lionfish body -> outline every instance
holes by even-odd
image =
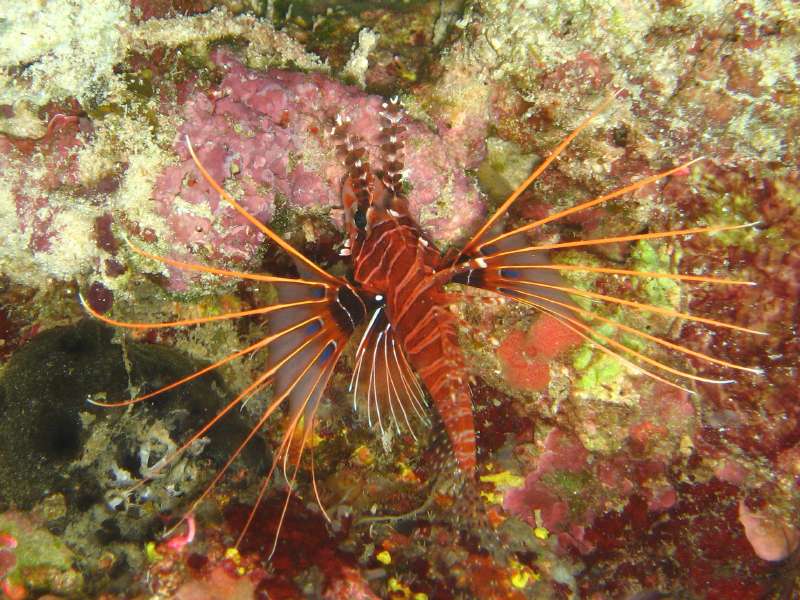
[[[340,121],[333,133],[345,142],[340,146],[347,154],[348,173],[343,188],[343,201],[354,280],[361,290],[380,299],[372,325],[379,333],[375,344],[385,347],[385,356],[381,363],[385,376],[375,380],[376,410],[388,404],[389,412],[407,410],[400,357],[393,363],[396,354],[401,353],[422,381],[445,427],[459,467],[469,475],[475,470],[475,436],[470,393],[466,383],[464,359],[457,341],[456,321],[448,308],[450,299],[443,288],[452,275],[442,257],[425,238],[407,211],[407,205],[400,186],[402,162],[402,128],[397,101],[385,104],[383,136],[384,170],[379,178],[373,174],[356,137],[347,135],[346,124]]]
[[[103,316],[84,303],[91,315],[115,326],[139,329],[193,325],[224,319],[268,315],[268,333],[264,338],[178,381],[130,400],[98,405],[125,406],[151,398],[240,357],[265,348],[269,351],[265,368],[257,378],[161,463],[163,469],[229,412],[269,384],[273,389],[271,400],[256,424],[188,512],[193,512],[249,442],[278,410],[286,407],[286,427],[250,517],[251,521],[276,469],[281,469],[290,487],[283,510],[285,514],[304,448],[309,445],[318,409],[332,375],[352,335],[363,330],[355,354],[350,387],[354,404],[363,404],[370,425],[404,427],[414,435],[411,420],[425,421],[425,395],[430,397],[449,437],[458,467],[469,479],[476,471],[476,441],[465,360],[457,340],[457,320],[448,307],[460,297],[444,289],[450,283],[479,288],[550,315],[598,349],[655,380],[686,390],[672,379],[722,383],[671,366],[590,326],[592,320],[672,352],[732,369],[753,372],[757,370],[703,354],[580,307],[571,297],[579,295],[589,300],[750,333],[760,333],[735,325],[566,285],[558,272],[583,271],[605,276],[660,278],[708,284],[745,285],[749,282],[693,275],[656,273],[573,264],[551,264],[548,252],[554,249],[709,233],[743,226],[712,226],[531,246],[526,234],[535,228],[581,210],[597,206],[671,175],[686,171],[694,160],[502,234],[490,233],[512,203],[590,122],[612,101],[608,99],[565,138],[456,254],[441,255],[422,233],[409,214],[403,188],[403,116],[396,100],[383,104],[380,169],[372,170],[362,140],[349,132],[347,121],[338,117],[331,133],[347,167],[341,193],[346,239],[340,254],[351,257],[351,279],[334,276],[304,256],[243,208],[211,176],[197,158],[188,138],[186,142],[197,168],[212,188],[248,221],[293,258],[299,274],[296,278],[237,272],[157,256],[130,244],[134,252],[177,268],[270,283],[278,290],[279,303],[229,314],[162,323],[129,323]],[[312,456],[311,472],[316,494]]]

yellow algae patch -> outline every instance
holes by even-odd
[[[231,560],[235,564],[239,564],[241,557],[239,551],[233,547],[229,547],[225,552],[225,557]]]
[[[152,541],[146,543],[145,548],[145,554],[147,561],[153,563],[159,561],[164,557],[156,550],[156,543]]]
[[[397,466],[398,466],[400,470],[399,477],[400,480],[407,483],[413,483],[415,484],[420,483],[420,479],[413,470],[409,466],[402,462],[399,462]]]
[[[524,478],[513,474],[506,470],[502,472],[494,474],[481,476],[480,481],[488,483],[492,483],[499,487],[505,488],[520,487],[524,484]]]
[[[389,591],[402,593],[404,598],[411,598],[411,590],[409,587],[393,577],[388,580],[387,585]]]
[[[392,598],[401,598],[405,600],[428,600],[428,595],[423,592],[412,592],[411,588],[397,579],[393,577],[388,580],[387,585],[388,590],[392,593]]]
[[[392,561],[391,555],[388,551],[384,550],[376,554],[376,559],[383,564],[386,565],[390,564]]]
[[[490,503],[497,504],[501,504],[503,500],[503,493],[481,491],[480,496],[486,499]]]
[[[539,580],[540,576],[528,567],[516,561],[511,561],[510,567],[511,569],[511,583],[515,588],[522,589]]]
[[[481,482],[494,484],[497,491],[493,492],[481,491],[480,495],[491,503],[498,504],[502,504],[503,500],[504,492],[510,489],[520,487],[524,485],[524,478],[518,475],[515,475],[506,470],[495,474],[484,475],[479,478]]]
[[[371,465],[374,461],[374,456],[370,449],[366,445],[361,445],[354,450],[352,454],[352,460],[357,464],[363,466],[367,466]]]

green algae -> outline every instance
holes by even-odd
[[[575,385],[577,389],[598,395],[606,388],[613,385],[624,372],[624,365],[616,358],[603,353],[595,357],[591,349],[584,347],[577,354],[572,365],[582,372]]]
[[[478,180],[482,188],[497,206],[510,195],[528,176],[539,159],[533,155],[523,153],[519,145],[497,138],[491,137],[486,140],[487,156],[479,167],[477,173]]]
[[[672,273],[671,265],[679,263],[679,257],[672,256],[664,245],[656,245],[646,240],[640,240],[633,245],[631,253],[631,269],[639,271],[661,273]],[[679,305],[681,293],[681,286],[678,281],[667,278],[660,278],[642,277],[636,279],[637,288],[643,292],[647,302],[651,305],[664,308],[673,309]]]
[[[28,591],[49,592],[72,597],[82,595],[84,584],[84,575],[75,569],[76,557],[63,541],[42,527],[36,525],[26,516],[18,512],[12,511],[0,514],[0,532],[10,534],[17,542],[17,547],[13,551],[17,563],[7,576],[9,581],[14,584],[24,586]]]

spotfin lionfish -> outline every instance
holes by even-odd
[[[614,101],[611,95],[562,140],[459,250],[441,254],[410,216],[403,187],[404,115],[396,98],[382,104],[381,169],[373,171],[363,140],[350,132],[347,120],[338,116],[330,134],[347,165],[341,193],[346,236],[341,254],[350,258],[352,269],[347,279],[333,275],[310,260],[252,215],[213,179],[197,157],[188,136],[185,141],[198,171],[213,189],[247,221],[293,258],[299,276],[295,278],[233,271],[155,255],[129,242],[132,252],[178,269],[272,284],[278,292],[277,304],[225,314],[159,323],[123,322],[101,315],[84,301],[84,306],[92,316],[114,326],[132,329],[173,328],[257,315],[269,315],[266,337],[168,385],[126,401],[95,404],[113,408],[143,402],[248,354],[268,348],[266,367],[258,377],[160,463],[163,469],[209,431],[224,416],[267,385],[272,385],[273,397],[248,434],[186,513],[190,515],[221,479],[232,463],[272,415],[286,406],[286,428],[236,546],[241,542],[277,468],[282,469],[289,487],[278,527],[279,533],[296,480],[303,450],[310,444],[319,407],[338,362],[354,334],[360,333],[349,391],[355,404],[364,403],[371,423],[389,421],[411,428],[411,419],[424,418],[427,397],[431,400],[447,434],[458,469],[468,481],[476,476],[476,434],[465,358],[458,342],[458,320],[449,307],[465,297],[448,284],[477,288],[549,315],[583,339],[633,369],[661,383],[686,390],[681,381],[726,383],[673,367],[614,338],[625,333],[683,355],[734,370],[755,372],[759,370],[710,356],[582,308],[573,296],[751,334],[761,333],[742,326],[569,286],[559,273],[567,270],[630,278],[667,278],[675,281],[719,285],[753,285],[749,282],[698,275],[664,273],[549,262],[551,250],[715,233],[754,225],[715,225],[566,242],[531,245],[526,235],[546,224],[611,201],[672,175],[684,173],[701,159],[692,160],[519,227],[498,234],[501,216],[586,127]],[[589,323],[613,324],[616,332],[607,335]],[[328,516],[319,499],[312,462],[312,484],[323,515]]]

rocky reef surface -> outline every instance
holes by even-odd
[[[242,2],[202,0],[54,1],[38,6],[14,0],[0,23],[0,267],[0,592],[8,597],[301,598],[791,598],[800,588],[800,400],[798,389],[800,245],[800,91],[800,14],[794,2],[689,1],[584,3],[566,1]],[[314,442],[316,490],[306,463],[274,554],[269,557],[283,502],[283,485],[270,492],[238,550],[234,548],[283,425],[277,417],[190,520],[163,536],[233,451],[266,400],[255,398],[157,478],[143,484],[163,460],[259,371],[261,358],[232,362],[211,377],[129,409],[103,409],[86,401],[116,401],[165,384],[256,340],[265,323],[224,321],[193,329],[150,331],[129,337],[87,320],[76,298],[80,290],[95,309],[125,320],[157,321],[242,310],[275,300],[272,289],[170,269],[133,252],[128,241],[171,258],[243,270],[289,273],[291,262],[210,192],[188,158],[187,135],[214,178],[296,247],[334,273],[345,272],[337,190],[345,167],[328,132],[338,113],[350,118],[375,163],[381,97],[399,95],[407,114],[406,170],[411,212],[442,250],[457,245],[611,91],[619,92],[611,107],[517,200],[503,227],[515,227],[699,156],[706,158],[680,175],[545,226],[538,240],[571,240],[714,224],[759,224],[717,235],[612,244],[555,252],[558,262],[729,277],[756,282],[754,286],[721,286],[568,274],[570,285],[732,322],[767,333],[759,336],[610,307],[601,314],[727,361],[760,368],[764,374],[736,373],[700,360],[665,357],[706,377],[736,379],[727,385],[697,383],[688,394],[630,371],[546,316],[469,297],[459,306],[479,436],[478,498],[464,498],[447,465],[449,449],[437,423],[417,437],[374,433],[352,409],[346,392],[352,353],[336,373]],[[316,494],[332,520],[327,524],[315,500]]]

